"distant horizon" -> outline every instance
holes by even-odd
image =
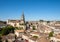
[[[60,20],[55,19],[55,20],[54,19],[50,20],[42,19],[38,19],[34,20],[36,19],[31,20],[33,19],[27,20],[26,19],[25,17],[26,22],[27,21],[36,21],[43,20],[48,21],[60,21]],[[13,20],[20,20],[21,18],[22,13],[19,18],[9,18],[5,20],[1,19],[0,20],[1,21]],[[25,15],[24,14],[24,16],[25,16]]]
[[[33,21],[40,20],[49,20],[50,21],[55,20],[60,21],[60,0],[0,0],[0,7],[1,5],[0,10],[0,20],[7,21],[5,20],[12,19],[16,19],[14,20],[19,19],[19,21],[22,14],[23,10],[24,12],[26,22],[27,21],[31,21],[35,20]]]

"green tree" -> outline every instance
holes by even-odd
[[[45,20],[40,20],[38,21],[43,22]]]
[[[8,42],[7,38],[5,42]]]
[[[2,36],[2,30],[0,30],[0,36]]]
[[[49,38],[52,37],[53,37],[54,31],[53,31],[49,33]]]
[[[2,37],[0,35],[0,42],[2,42]]]
[[[33,30],[36,30],[35,26],[33,26]]]
[[[15,28],[12,26],[8,26],[7,28],[10,30],[8,31],[14,33]]]
[[[47,23],[50,23],[50,21],[47,21]]]
[[[32,36],[37,39],[39,37],[37,36]]]
[[[14,33],[14,27],[10,26],[7,26],[3,28],[2,31],[2,35],[6,35],[10,33],[10,32],[13,33]]]
[[[2,35],[7,35],[9,32],[10,31],[6,28],[3,28],[2,33]]]

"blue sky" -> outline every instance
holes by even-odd
[[[0,20],[14,19],[20,19],[21,16],[23,11],[24,11],[25,19],[28,20],[41,20],[39,19],[48,20],[60,20],[60,0],[0,0]]]

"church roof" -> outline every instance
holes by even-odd
[[[7,20],[10,22],[17,23],[21,21],[22,20]]]

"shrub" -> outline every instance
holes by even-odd
[[[54,32],[53,31],[49,33],[49,38],[52,37],[53,37]]]
[[[37,36],[32,36],[37,39],[39,37]]]

